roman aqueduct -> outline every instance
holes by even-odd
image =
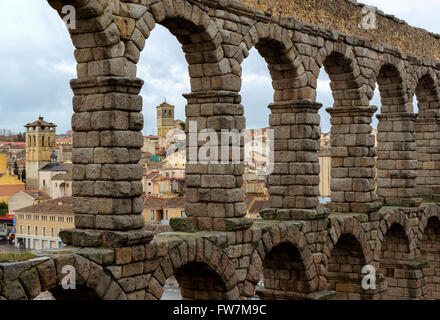
[[[72,126],[74,133],[73,162],[75,229],[62,231],[62,241],[74,247],[25,262],[0,265],[0,296],[6,299],[32,299],[41,292],[58,289],[63,265],[75,265],[78,284],[103,299],[161,299],[167,278],[175,275],[184,299],[248,299],[255,296],[256,286],[263,273],[265,286],[257,291],[259,297],[273,299],[440,299],[440,206],[436,204],[440,194],[440,62],[440,36],[412,27],[392,16],[377,11],[377,29],[362,28],[363,6],[353,1],[287,0],[47,0],[62,18],[62,6],[74,4],[77,14],[77,28],[69,30],[74,45],[78,77],[70,82],[74,93]],[[164,26],[180,41],[188,63],[191,87],[186,108],[187,121],[197,121],[199,129],[244,129],[246,124],[240,96],[242,65],[250,49],[255,48],[266,61],[273,81],[274,100],[270,107],[270,127],[275,130],[275,169],[269,180],[271,205],[261,213],[263,220],[254,221],[245,217],[244,196],[241,189],[244,164],[188,164],[186,174],[187,218],[172,220],[173,233],[155,236],[143,229],[142,170],[139,164],[143,124],[141,90],[144,81],[136,77],[136,65],[157,23]],[[317,80],[322,66],[329,74],[335,103],[328,111],[331,115],[332,201],[328,209],[318,204],[320,118],[317,111],[323,106],[316,101]],[[370,125],[377,107],[369,105],[377,85],[381,96],[377,149]],[[362,270],[366,264],[377,269],[376,289],[362,289]],[[413,96],[418,100],[418,115],[413,112]]]

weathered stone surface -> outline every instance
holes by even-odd
[[[36,268],[33,268],[29,270],[24,272],[19,278],[26,292],[27,296],[31,299],[35,298],[37,296],[41,293],[41,286],[40,281],[39,274]]]

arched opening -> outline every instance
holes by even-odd
[[[378,273],[383,275],[385,277],[386,289],[382,294],[382,298],[385,300],[404,300],[414,298],[417,294],[417,288],[410,288],[409,285],[410,280],[417,280],[414,270],[408,268],[410,260],[413,257],[410,251],[408,239],[404,229],[401,225],[394,223],[389,229],[383,238],[379,262],[379,268]]]
[[[294,213],[299,210],[314,210],[319,204],[319,164],[317,154],[319,147],[319,120],[317,103],[312,102],[315,98],[315,91],[296,48],[286,34],[277,30],[274,26],[258,23],[249,33],[254,46],[267,63],[271,77],[274,91],[274,102],[269,105],[271,112],[269,119],[270,129],[273,134],[273,156],[271,160],[273,164],[268,181],[270,197],[268,207],[275,209],[285,209]]]
[[[362,248],[358,240],[352,234],[342,234],[332,251],[328,264],[327,278],[328,284],[328,289],[336,291],[336,294],[333,299],[336,300],[365,300],[370,298],[370,295],[365,294],[365,290],[363,290],[361,285],[363,276],[361,272],[366,263]]]
[[[226,286],[222,278],[206,264],[198,262],[191,262],[176,270],[173,276],[169,277],[165,282],[164,291],[160,300],[227,300],[229,296]]]
[[[305,266],[298,249],[290,243],[283,243],[273,248],[266,256],[263,262],[263,279],[260,280],[262,286],[257,286],[256,294],[260,299],[279,300],[304,299],[306,295],[311,292],[311,290],[306,271]]]
[[[326,111],[330,114],[331,130],[330,134],[321,136],[324,141],[321,146],[330,145],[330,152],[327,151],[327,158],[331,158],[327,165],[331,165],[330,176],[331,210],[338,212],[369,212],[376,197],[374,190],[374,180],[375,176],[374,165],[374,138],[371,125],[374,108],[368,107],[368,99],[360,88],[366,81],[360,74],[359,68],[356,64],[354,56],[347,53],[343,54],[335,51],[324,59],[322,64],[329,78],[333,99],[333,106],[327,106]],[[325,167],[320,170],[325,173]]]
[[[268,204],[268,173],[270,150],[267,132],[269,125],[269,104],[273,102],[273,92],[271,76],[268,69],[266,62],[254,47],[249,51],[249,55],[242,64],[242,86],[241,91],[242,103],[246,120],[245,153],[245,169],[243,177],[243,187],[245,195],[245,203],[250,204],[258,202]],[[259,218],[258,213],[251,210],[252,206],[248,206],[249,214],[252,218]]]
[[[436,195],[440,195],[440,152],[439,148],[440,140],[438,118],[440,114],[440,100],[435,82],[430,74],[426,74],[418,82],[415,92],[416,103],[418,103],[418,117],[415,128],[416,136],[416,146],[418,166],[417,173],[417,181],[416,191],[417,195],[429,201],[436,200]]]
[[[426,281],[426,299],[440,299],[440,221],[438,217],[431,217],[427,223],[420,246],[420,258],[428,263],[427,264],[423,271]]]
[[[160,198],[145,202],[148,206],[144,208],[144,218],[149,228],[156,229],[163,225],[169,225],[170,219],[181,216],[179,209],[184,210],[185,200],[180,201],[180,208],[157,207],[153,206],[153,201],[161,201],[166,207],[165,198],[181,197],[184,193],[183,187],[186,167],[185,136],[184,132],[185,126],[185,107],[187,102],[183,95],[191,91],[188,64],[181,44],[173,33],[163,25],[156,24],[148,38],[138,64],[138,77],[145,80],[141,93],[143,103],[144,127],[143,125],[144,144],[142,148],[142,164],[144,168],[143,183],[143,192]],[[172,29],[178,26],[164,23]],[[153,175],[156,180],[147,179]]]
[[[327,204],[331,202],[331,190],[330,186],[331,182],[331,129],[330,114],[326,111],[326,107],[330,107],[334,105],[333,93],[330,84],[330,80],[326,71],[322,69],[317,80],[317,95],[316,100],[323,104],[323,107],[318,111],[321,118],[320,126],[321,128],[320,147],[318,155],[319,156],[320,174],[320,182],[319,186],[320,196],[320,203]]]
[[[379,199],[386,205],[394,205],[413,206],[415,203],[413,198],[415,194],[417,163],[415,149],[415,117],[412,104],[409,102],[408,95],[405,90],[402,72],[393,63],[384,63],[381,67],[378,73],[377,78],[381,99],[381,113],[377,117],[379,120],[377,138],[377,194]]]

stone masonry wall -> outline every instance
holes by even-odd
[[[438,257],[430,248],[433,237],[433,226],[440,223],[440,205],[429,204],[417,209],[385,207],[370,219],[367,214],[349,215],[333,215],[311,221],[259,221],[249,230],[232,232],[200,232],[191,234],[178,232],[159,235],[149,244],[124,247],[113,249],[91,248],[68,248],[36,253],[40,258],[22,262],[0,264],[0,299],[32,299],[46,291],[56,292],[66,274],[61,271],[65,265],[73,265],[77,273],[77,284],[79,288],[89,288],[101,299],[157,300],[162,297],[166,280],[172,276],[177,279],[183,299],[248,299],[257,295],[261,298],[274,299],[436,299],[440,293],[438,289]],[[361,268],[368,264],[377,267],[377,289],[364,291],[361,286]],[[264,280],[264,288],[256,287],[259,280]],[[69,290],[62,297],[68,300]]]
[[[256,296],[277,299],[378,299],[395,298],[422,299],[437,296],[436,258],[426,253],[428,246],[424,234],[430,218],[439,220],[440,208],[437,204],[423,204],[419,196],[433,200],[438,186],[437,173],[429,170],[437,168],[440,158],[435,142],[428,147],[427,141],[436,137],[431,129],[424,131],[416,123],[420,120],[435,123],[439,111],[438,86],[440,67],[433,52],[439,52],[436,37],[383,16],[378,18],[380,28],[374,39],[387,43],[372,42],[373,33],[341,26],[347,21],[348,12],[358,17],[361,8],[341,0],[333,1],[335,8],[329,8],[326,1],[278,2],[286,10],[299,6],[297,19],[261,12],[243,2],[219,0],[48,0],[49,4],[62,16],[62,5],[73,4],[77,10],[77,28],[69,31],[74,45],[78,77],[70,82],[74,95],[72,125],[74,132],[72,158],[75,229],[61,231],[63,243],[77,247],[71,251],[54,253],[48,258],[16,264],[0,264],[0,296],[6,299],[32,299],[40,292],[59,287],[60,265],[71,264],[77,269],[79,285],[94,291],[98,297],[106,299],[161,299],[167,278],[175,275],[185,299],[248,299]],[[144,82],[137,78],[137,64],[156,24],[164,25],[182,45],[191,79],[191,93],[186,94],[187,133],[198,133],[209,127],[216,136],[224,129],[243,130],[246,126],[241,98],[242,63],[254,47],[266,61],[272,78],[274,94],[270,124],[274,132],[274,173],[269,177],[271,207],[262,211],[262,222],[245,218],[243,186],[243,164],[217,164],[210,162],[188,162],[186,173],[187,218],[172,219],[173,233],[155,237],[143,228],[142,207],[142,169],[139,164],[143,125],[141,89]],[[317,80],[322,69],[328,73],[335,102],[329,110],[332,116],[332,202],[328,208],[319,207],[318,195],[319,169],[317,153],[320,133],[319,103],[316,99]],[[374,266],[378,273],[376,290],[359,288],[359,261]],[[377,150],[373,145],[371,122],[376,107],[369,105],[377,85],[382,97]],[[196,154],[206,141],[198,141],[196,145],[187,144],[187,156]],[[415,94],[421,103],[419,115],[414,115],[412,102]],[[377,189],[373,168],[377,154]],[[265,288],[257,288],[262,275]],[[231,160],[233,155],[226,153],[225,158]],[[324,24],[331,28],[306,23]],[[265,0],[260,3],[268,11]]]

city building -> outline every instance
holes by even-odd
[[[141,150],[142,152],[152,154],[150,155],[155,155],[157,151],[158,147],[158,136],[150,135],[148,136],[144,136],[144,144]]]
[[[31,249],[41,250],[55,248],[59,248],[63,246],[61,239],[59,237],[59,232],[64,229],[74,228],[74,216],[72,202],[72,197],[65,197],[57,199],[46,201],[42,203],[17,210],[15,213],[16,219],[16,246]]]
[[[54,149],[51,156],[51,161],[39,170],[39,173],[38,177],[39,181],[38,188],[44,192],[45,192],[52,196],[51,189],[52,191],[52,179],[56,176],[60,174],[67,174],[68,170],[65,167],[58,163],[57,155]],[[54,185],[55,186],[56,182]]]
[[[7,158],[4,154],[0,154],[0,203],[3,202],[8,204],[10,198],[15,194],[21,191],[25,190],[25,184],[19,180],[17,176],[13,176],[8,174],[7,169]]]
[[[37,121],[25,125],[26,131],[26,189],[30,190],[39,189],[39,170],[51,162],[52,153],[55,145],[56,133],[56,125],[45,121],[43,117],[39,117]]]
[[[69,173],[59,173],[54,176],[53,176],[51,180],[50,195],[52,199],[55,199],[67,196],[72,196],[72,175]]]
[[[159,148],[163,149],[167,149],[167,135],[170,131],[174,129],[179,129],[175,131],[182,133],[185,127],[185,123],[181,120],[175,119],[175,106],[169,104],[164,101],[162,104],[156,107],[157,111],[157,135]]]
[[[40,204],[46,201],[51,200],[51,197],[47,194],[38,190],[25,190],[17,193],[12,196],[9,200],[9,213],[14,215],[17,210],[34,205]]]
[[[166,142],[166,138],[169,131],[175,128],[175,124],[174,111],[175,107],[165,102],[160,105],[156,107],[157,111],[157,134],[159,142],[159,146],[163,148]]]
[[[158,223],[168,225],[170,218],[185,217],[185,207],[186,201],[185,197],[180,197],[164,198],[153,196],[147,195],[144,200],[144,206],[143,215],[146,223]]]

